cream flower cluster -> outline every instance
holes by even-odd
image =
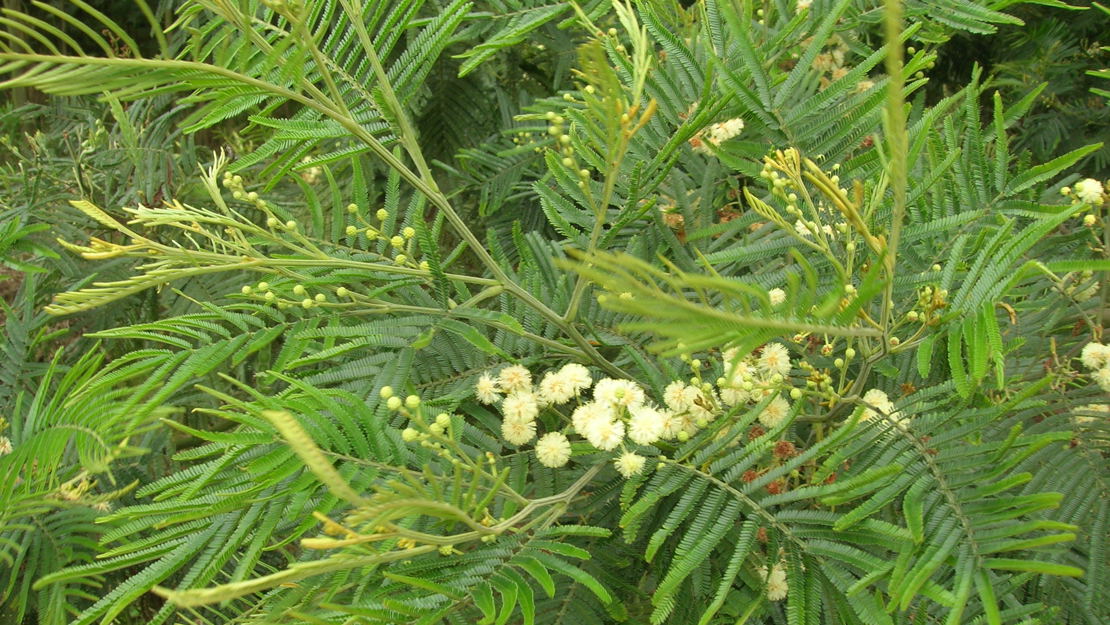
[[[750,355],[740,360],[735,349],[726,349],[723,355],[725,367],[723,377],[718,380],[721,400],[729,406],[758,402],[785,389],[785,384],[791,373],[793,366],[788,349],[781,343],[768,343],[759,351],[758,355]],[[789,415],[791,408],[790,402],[779,393],[765,406],[757,419],[765,427],[772,429],[778,427]]]
[[[668,386],[663,408],[653,404],[642,387],[631,380],[604,378],[594,383],[588,369],[572,362],[557,371],[549,371],[534,385],[531,371],[520,365],[507,366],[494,375],[490,373],[481,374],[475,385],[475,397],[484,404],[500,404],[502,439],[515,446],[523,446],[536,439],[539,411],[549,407],[567,413],[560,407],[573,401],[578,404],[569,412],[572,430],[600,451],[620,451],[614,460],[614,467],[627,478],[642,471],[646,463],[645,457],[628,449],[639,445],[646,446],[665,439],[685,440],[719,413],[719,401],[711,389],[675,382]],[[536,459],[545,466],[555,468],[564,466],[572,456],[570,440],[564,432],[553,431],[542,434],[535,444]]]
[[[728,140],[740,134],[744,127],[744,121],[740,118],[735,118],[720,122],[711,124],[698,132],[695,136],[690,139],[690,143],[694,151],[709,154],[713,153],[708,144],[716,147]]]
[[[1095,381],[1103,391],[1110,392],[1110,346],[1104,345],[1100,343],[1092,342],[1083,347],[1080,358],[1085,367],[1095,372],[1091,375]]]
[[[1097,206],[1103,204],[1105,191],[1102,183],[1095,179],[1087,178],[1076,183],[1074,189],[1075,197],[1081,201]]]
[[[786,568],[780,563],[776,563],[769,572],[766,566],[762,566],[758,567],[759,577],[766,583],[767,596],[770,601],[779,601],[785,599],[789,591],[787,579]]]
[[[887,420],[900,424],[904,422],[905,418],[901,412],[897,411],[893,402],[884,391],[877,389],[871,389],[863,395],[862,400],[866,406],[863,415],[863,420],[867,421],[876,420]]]

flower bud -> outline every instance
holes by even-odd
[[[358,208],[357,204],[353,203],[349,203],[346,207],[347,212],[351,214],[357,213],[358,212]]]
[[[451,417],[446,413],[441,413],[436,416],[436,423],[442,427],[447,427],[451,422]]]
[[[326,301],[326,295],[322,293],[319,293],[315,295],[315,301],[321,303]]]
[[[344,287],[338,287],[336,291],[336,295],[341,298],[345,297],[350,294],[349,293],[348,289]]]
[[[402,405],[402,401],[400,397],[393,396],[388,398],[387,403],[387,408],[392,411],[396,411],[400,409]]]
[[[383,399],[387,399],[393,396],[394,392],[391,386],[386,385],[382,387],[379,392],[380,397]]]
[[[415,395],[408,395],[405,400],[405,405],[410,409],[416,409],[420,405],[421,401],[419,397]]]
[[[414,442],[418,438],[419,434],[416,429],[410,428],[405,428],[402,432],[402,439],[406,442]]]
[[[313,300],[308,298],[304,298],[306,299],[303,299],[301,304],[303,308],[307,309],[311,308],[314,304]]]
[[[251,286],[247,285],[244,285],[241,289],[241,293],[245,295],[247,295],[251,294],[253,290]]]
[[[305,287],[300,284],[294,286],[292,290],[295,295],[304,295],[306,291]]]
[[[389,212],[383,208],[376,211],[376,218],[380,221],[385,221],[389,216]]]

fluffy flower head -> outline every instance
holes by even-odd
[[[1094,342],[1090,342],[1083,347],[1081,354],[1081,361],[1088,369],[1095,370],[1102,368],[1110,362],[1110,346]]]
[[[543,401],[547,404],[561,404],[566,402],[575,397],[576,393],[575,388],[568,377],[559,372],[547,372],[539,384],[539,393]]]
[[[536,423],[534,419],[526,419],[506,416],[502,422],[502,435],[505,440],[511,444],[517,446],[524,445],[533,439],[536,433]]]
[[[774,288],[768,291],[768,295],[771,305],[777,307],[786,301],[786,294],[784,290],[780,288]]]
[[[595,419],[586,423],[582,434],[596,448],[603,451],[609,451],[615,448],[622,442],[625,432],[625,427],[623,422],[616,420],[604,419]]]
[[[499,381],[501,389],[505,392],[511,393],[515,391],[526,390],[530,388],[532,381],[532,377],[530,371],[526,368],[520,365],[511,365],[502,370],[499,375]]]
[[[1096,382],[1103,391],[1110,392],[1110,364],[1097,370],[1093,375]]]
[[[1101,205],[1104,201],[1103,195],[1104,193],[1104,187],[1099,181],[1091,178],[1087,178],[1076,183],[1074,189],[1076,196],[1082,201],[1095,205]]]
[[[788,401],[781,396],[777,396],[768,403],[764,408],[758,417],[758,421],[767,428],[772,429],[778,427],[788,415],[790,411],[790,405]]]
[[[787,348],[780,343],[768,343],[762,350],[757,361],[757,368],[766,375],[780,374],[785,377],[788,376],[791,370],[791,364],[789,354]]]
[[[589,371],[585,366],[575,363],[569,363],[561,368],[559,375],[563,377],[574,390],[575,394],[590,387],[592,383],[592,378]]]
[[[0,456],[6,455],[12,453],[13,449],[13,446],[10,439],[5,436],[0,436]]]
[[[889,419],[897,423],[902,421],[902,416],[900,412],[896,411],[894,404],[885,392],[879,389],[871,389],[865,393],[862,399],[864,403],[868,406],[863,413],[863,420],[870,420],[883,417],[883,415],[887,415]],[[874,409],[870,406],[877,408],[878,412]]]
[[[637,444],[648,445],[655,443],[663,435],[665,427],[664,415],[654,408],[644,405],[630,408],[631,417],[628,428],[628,437]]]
[[[781,564],[775,564],[769,572],[765,566],[758,567],[760,576],[765,582],[767,586],[767,595],[769,600],[774,601],[779,601],[786,598],[788,591],[788,586],[785,567]]]
[[[685,410],[689,407],[689,399],[685,392],[686,384],[680,380],[676,380],[667,385],[664,390],[663,397],[664,402],[669,409],[677,412]]]
[[[538,461],[546,467],[557,468],[566,465],[571,455],[571,446],[566,436],[559,432],[549,432],[539,439],[535,446],[535,451]]]
[[[643,470],[647,458],[632,452],[625,452],[614,460],[614,464],[618,472],[626,478],[629,478]]]
[[[502,412],[505,417],[526,420],[534,420],[538,414],[539,408],[536,398],[530,391],[515,391],[506,396],[502,403]]]
[[[613,410],[609,407],[597,402],[591,401],[577,407],[572,414],[571,418],[573,427],[578,433],[583,435],[591,422],[598,421],[609,421],[613,420],[615,416]]]
[[[605,378],[597,382],[594,388],[594,400],[603,404],[615,407],[622,407],[629,408],[643,404],[645,397],[644,391],[636,384],[629,380],[621,380]]]
[[[500,399],[500,395],[498,383],[494,378],[487,373],[483,373],[479,378],[475,386],[475,394],[478,401],[484,404],[490,404],[494,403]]]

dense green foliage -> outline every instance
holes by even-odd
[[[1109,83],[1093,36],[1108,19],[1097,4],[1072,24],[1066,5],[960,0],[775,2],[557,2],[196,0],[102,12],[80,1],[4,12],[0,85],[45,103],[9,106],[4,116],[0,258],[4,264],[0,417],[0,623],[490,623],[1101,624],[1107,621],[1110,355],[1100,348],[1110,295],[1110,222],[1105,216],[1106,150],[1088,130],[1105,128]],[[953,66],[961,48],[1016,44],[1015,55],[983,54],[987,68]]]

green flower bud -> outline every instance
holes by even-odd
[[[306,291],[305,287],[299,284],[294,286],[292,290],[295,295],[304,295]]]
[[[376,212],[376,216],[379,221],[385,221],[389,216],[389,212],[383,208],[384,209],[380,209]]]
[[[336,291],[336,295],[341,298],[345,297],[350,294],[349,293],[348,289],[344,287],[338,287]]]
[[[421,401],[419,397],[415,395],[408,395],[405,400],[405,405],[410,409],[416,409],[420,405]]]
[[[387,404],[387,408],[392,411],[396,411],[400,409],[402,405],[402,399],[396,396],[388,397]]]
[[[379,392],[380,397],[383,399],[387,399],[393,396],[394,393],[392,387],[387,385],[382,387]]]

